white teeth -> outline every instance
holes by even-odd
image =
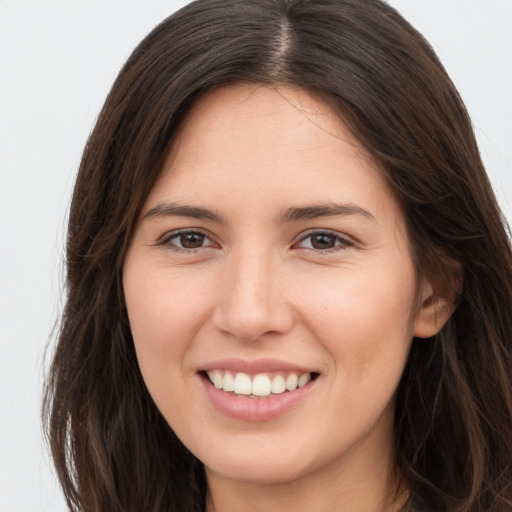
[[[234,392],[237,394],[250,395],[252,391],[252,385],[250,377],[244,373],[237,373],[237,374],[234,380]]]
[[[296,373],[291,373],[285,378],[279,374],[272,379],[266,374],[258,374],[252,378],[247,374],[242,372],[236,373],[234,377],[230,371],[211,370],[206,373],[210,380],[217,389],[221,389],[227,392],[233,392],[240,395],[251,395],[257,397],[265,397],[274,394],[280,394],[286,391],[293,391],[308,384],[312,379],[311,373],[306,373],[299,375]]]
[[[297,374],[293,373],[292,373],[287,377],[285,385],[288,391],[292,391],[296,389],[297,387],[298,382],[298,378]]]
[[[235,390],[234,381],[234,379],[230,372],[225,372],[224,377],[224,379],[222,389],[227,392],[231,392]]]
[[[213,375],[213,382],[214,386],[218,389],[222,389],[223,385],[223,376],[219,370],[214,370]]]
[[[311,374],[309,373],[305,373],[300,376],[298,380],[298,386],[299,388],[304,386],[309,382],[311,381]]]
[[[287,390],[286,389],[285,380],[281,375],[277,375],[272,379],[271,388],[271,392],[274,394],[278,394],[282,393]]]
[[[264,374],[259,374],[254,377],[252,384],[252,394],[256,396],[266,396],[270,395],[271,391],[271,382],[268,376]]]

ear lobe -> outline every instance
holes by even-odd
[[[458,298],[462,290],[463,281],[462,274],[462,269],[460,263],[451,260],[446,267],[448,283],[437,291],[433,285],[425,280],[422,289],[420,304],[413,333],[415,337],[422,338],[428,338],[437,334],[447,322],[457,307]]]

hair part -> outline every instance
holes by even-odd
[[[413,258],[420,275],[432,281],[439,297],[450,296],[449,261],[460,262],[465,280],[455,313],[436,337],[415,341],[398,391],[395,427],[395,448],[398,467],[415,500],[423,500],[439,511],[497,512],[512,504],[512,355],[512,261],[509,237],[481,161],[468,114],[460,98],[430,46],[394,9],[377,0],[204,0],[189,4],[156,27],[133,52],[114,84],[86,146],[75,185],[70,211],[67,246],[67,299],[46,390],[43,414],[54,461],[70,510],[88,512],[203,511],[206,487],[203,466],[180,442],[160,414],[147,391],[138,366],[125,308],[121,266],[143,203],[155,183],[182,120],[194,100],[212,88],[243,81],[272,86],[281,84],[302,88],[319,95],[337,112],[358,140],[377,161],[404,210]]]

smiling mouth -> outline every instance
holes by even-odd
[[[230,394],[259,399],[275,396],[290,392],[305,386],[316,379],[319,374],[315,372],[295,373],[297,372],[285,372],[260,373],[252,375],[247,373],[216,369],[202,372],[206,379],[217,389],[222,390]]]

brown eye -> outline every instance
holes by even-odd
[[[311,244],[312,248],[319,250],[326,249],[330,249],[334,247],[336,243],[336,238],[332,235],[319,234],[311,236]]]
[[[199,249],[210,245],[210,241],[207,235],[200,232],[195,232],[191,231],[189,232],[183,232],[172,235],[163,241],[164,244],[179,249],[190,250]]]
[[[180,245],[184,248],[192,249],[201,247],[203,244],[206,237],[199,233],[189,233],[180,235],[179,239],[180,241]]]
[[[354,242],[336,233],[324,232],[313,232],[302,238],[296,246],[300,248],[308,249],[320,252],[328,252],[331,250],[343,249],[354,245]]]

